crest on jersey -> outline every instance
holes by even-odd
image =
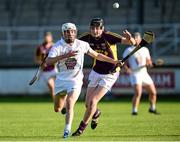
[[[101,47],[103,50],[106,50],[106,45],[107,44],[103,43],[102,42]]]
[[[74,58],[68,58],[65,62],[65,64],[68,70],[69,69],[74,69],[75,65],[77,64],[77,60]]]

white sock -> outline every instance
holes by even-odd
[[[71,125],[70,124],[66,124],[65,127],[64,131],[66,131],[66,130],[70,132],[71,130]]]
[[[155,104],[151,104],[150,108],[152,111],[156,110],[156,108]]]
[[[133,107],[132,112],[137,112],[137,107]]]

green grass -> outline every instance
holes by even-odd
[[[143,101],[140,105],[139,112],[138,116],[130,116],[131,108],[131,104],[129,100],[125,99],[121,99],[120,101],[110,102],[100,102],[99,107],[102,111],[102,115],[100,119],[100,122],[96,130],[91,130],[90,125],[87,128],[83,135],[79,137],[71,137],[65,140],[62,137],[64,126],[64,116],[53,112],[53,103],[46,99],[45,100],[27,99],[16,98],[13,102],[12,97],[10,102],[8,97],[8,99],[1,99],[0,104],[0,141],[180,141],[180,106],[179,101],[173,99],[169,101],[163,100],[164,101],[159,101],[157,105],[158,109],[161,113],[161,115],[157,115],[149,114],[148,111],[149,105],[147,101]],[[84,102],[78,102],[75,107],[75,113],[72,131],[76,129],[79,124],[84,112]]]

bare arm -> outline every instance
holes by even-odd
[[[130,33],[126,30],[124,31],[123,32],[123,36],[124,36],[121,41],[122,44],[129,45],[136,45],[136,41],[135,40]]]
[[[41,46],[39,46],[38,48],[37,46],[36,52],[34,57],[34,61],[38,64],[40,65],[42,62],[43,58],[45,58],[45,54],[42,53],[40,49]]]
[[[151,59],[146,58],[146,66],[151,68],[152,67],[153,67],[152,59],[150,58]]]
[[[91,49],[88,51],[88,55],[89,55],[94,58],[98,60],[108,62],[116,65],[116,64],[120,62],[117,60],[115,60],[100,53],[98,53],[95,51]]]
[[[65,59],[63,58],[68,58],[76,55],[77,53],[77,51],[70,51],[69,53],[55,57],[48,57],[46,61],[46,64],[50,65],[54,64],[60,60]]]

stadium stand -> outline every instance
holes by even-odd
[[[113,9],[112,6],[114,0],[93,0],[85,0],[87,1],[79,0],[0,0],[0,20],[1,18],[0,27],[0,66],[9,65],[15,65],[30,66],[35,64],[33,60],[34,56],[35,48],[41,42],[45,31],[52,31],[56,42],[60,34],[60,25],[65,22],[73,22],[78,25],[79,33],[87,31],[90,19],[94,17],[102,17],[104,20],[107,27],[116,32],[121,33],[123,29],[127,28],[132,32],[136,30],[143,31],[151,29],[155,31],[157,39],[156,40],[151,51],[155,58],[160,56],[166,58],[166,57],[171,58],[169,54],[172,56],[172,61],[168,60],[170,64],[179,64],[180,44],[180,25],[178,24],[180,21],[179,17],[180,13],[180,1],[176,0],[138,0],[135,1],[131,0],[119,0],[120,5],[120,9]],[[144,8],[140,9],[139,7],[140,3]]]

